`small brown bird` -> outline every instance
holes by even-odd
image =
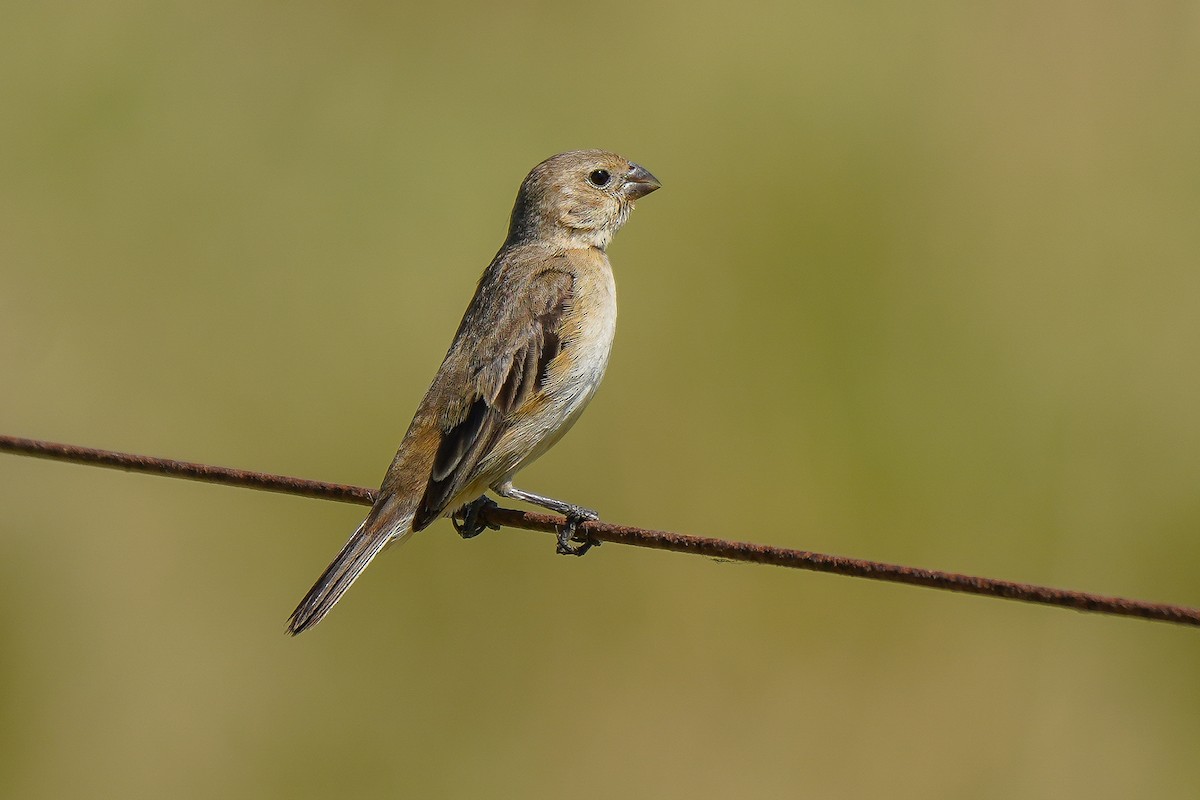
[[[489,488],[502,497],[530,502],[565,515],[568,523],[559,530],[558,553],[582,555],[591,544],[570,545],[579,522],[598,518],[590,509],[517,489],[510,483],[515,473],[543,454],[569,430],[593,395],[605,372],[616,325],[615,284],[605,248],[627,219],[637,199],[661,187],[659,181],[644,168],[611,152],[583,150],[558,154],[537,165],[522,182],[512,213],[508,237],[482,276],[448,352],[405,435],[368,516],[291,615],[287,631],[297,635],[322,620],[382,548],[428,526],[440,516],[452,515],[455,527],[465,538],[481,533],[480,510],[494,503],[483,494]]]

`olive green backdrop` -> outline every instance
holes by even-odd
[[[622,314],[608,379],[579,426],[519,484],[597,508],[607,520],[1200,605],[1200,14],[1193,3],[701,3],[334,4],[265,2],[10,4],[0,25],[0,427],[11,434],[376,486],[485,266],[502,239],[516,185],[534,163],[564,148],[608,147],[644,164],[663,180],[612,246]],[[442,522],[380,559],[325,624],[295,641],[283,636],[284,618],[361,518],[361,508],[0,455],[0,793],[7,797],[1013,798],[1192,797],[1200,777],[1200,634],[1195,630],[609,545],[580,561],[555,557],[551,537],[507,530],[464,543]]]

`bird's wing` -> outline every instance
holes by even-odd
[[[508,285],[504,296],[492,298],[489,307],[473,307],[467,315],[476,314],[473,324],[463,324],[466,335],[454,344],[471,352],[461,354],[469,366],[459,374],[466,378],[462,388],[448,387],[462,401],[454,402],[439,423],[440,440],[425,489],[413,521],[413,530],[420,531],[440,516],[454,497],[478,475],[479,466],[511,424],[516,410],[545,387],[549,364],[563,348],[563,321],[571,303],[574,280],[570,272],[548,268],[515,285]]]

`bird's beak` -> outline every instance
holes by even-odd
[[[623,192],[632,200],[642,197],[660,188],[662,184],[650,172],[643,167],[635,163],[631,163],[630,168],[626,175],[626,181]]]

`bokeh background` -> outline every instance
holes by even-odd
[[[532,164],[564,148],[610,147],[646,165],[664,181],[613,244],[622,315],[608,379],[582,423],[519,484],[593,506],[611,521],[1200,605],[1200,18],[1195,3],[506,3],[10,3],[0,28],[0,426],[4,433],[376,486],[504,229],[517,184]],[[1193,797],[1200,779],[1200,635],[1190,629],[611,546],[579,561],[555,557],[549,536],[507,530],[464,543],[442,522],[379,560],[324,625],[295,641],[282,635],[286,615],[358,522],[361,508],[0,455],[0,795],[17,798],[106,797]]]

